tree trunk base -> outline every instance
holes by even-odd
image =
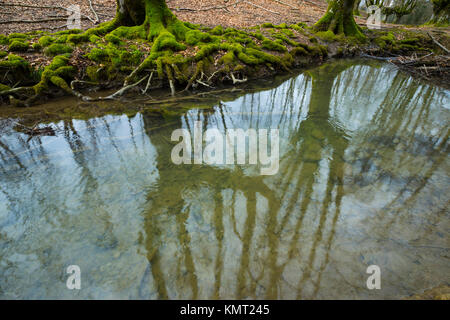
[[[315,29],[321,31],[331,31],[335,34],[343,34],[346,36],[350,36],[355,37],[360,39],[364,39],[365,37],[360,28],[356,23],[354,19],[354,1],[350,0],[337,0],[330,2],[326,13],[314,26]]]

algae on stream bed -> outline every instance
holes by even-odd
[[[275,88],[246,94],[212,104],[211,108],[191,109],[184,114],[163,118],[143,109],[120,115],[106,115],[83,119],[66,119],[53,122],[59,129],[56,136],[29,137],[16,131],[10,119],[0,119],[0,298],[49,298],[224,299],[345,299],[399,298],[422,292],[426,289],[449,283],[449,147],[450,91],[415,81],[387,64],[377,68],[355,61],[353,66],[338,60],[287,80]],[[174,144],[169,140],[174,129],[192,129],[194,121],[202,121],[207,128],[280,129],[280,169],[275,176],[261,176],[256,165],[174,165],[169,159]],[[82,272],[82,290],[67,290],[65,267],[78,264]],[[381,290],[368,290],[366,268],[374,264],[381,267]]]

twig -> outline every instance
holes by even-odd
[[[450,53],[450,51],[436,40],[428,31],[427,33],[434,43],[437,45],[446,52],[449,53]]]
[[[145,89],[142,93],[145,94],[146,94],[146,93],[148,90],[150,86],[151,81],[153,77],[154,72],[152,71],[150,75],[146,86]]]
[[[273,11],[256,4],[253,3],[249,1],[245,0],[243,0],[243,2],[253,6],[264,10],[274,14],[280,15],[280,13],[278,12]]]
[[[294,9],[298,9],[299,8],[288,3],[278,0],[274,0],[274,1],[283,5],[288,6]]]
[[[91,0],[87,0],[89,1],[89,5],[92,12],[94,14],[95,20],[94,24],[98,24],[100,20],[99,21],[99,17],[95,10],[94,11],[93,5]]]
[[[196,80],[196,82],[200,84],[209,88],[215,88],[207,84],[200,80]]]
[[[175,96],[176,93],[174,85],[173,80],[169,79],[169,83],[171,91],[171,95],[174,96]]]
[[[233,84],[240,83],[242,83],[247,82],[247,78],[241,79],[239,79],[235,78],[235,77],[233,73],[230,73],[231,77],[233,81]]]

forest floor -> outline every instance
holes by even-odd
[[[169,82],[172,95],[185,85],[184,92],[193,87],[212,87],[215,83],[225,82],[237,84],[256,78],[261,78],[322,62],[329,58],[364,56],[383,60],[395,64],[414,75],[450,88],[450,60],[447,55],[450,44],[450,28],[411,27],[383,23],[382,30],[368,30],[363,17],[355,17],[356,22],[365,29],[367,40],[362,43],[358,40],[334,35],[331,31],[319,32],[310,27],[322,17],[327,8],[326,0],[167,0],[168,6],[183,22],[197,24],[192,27],[202,31],[209,40],[192,43],[183,50],[178,50],[169,57],[160,55],[157,60],[151,57],[152,44],[147,41],[135,41],[129,38],[104,37],[94,40],[87,34],[70,34],[73,30],[67,31],[68,8],[72,5],[80,5],[83,29],[95,28],[100,23],[112,20],[116,11],[116,0],[42,0],[38,3],[34,0],[0,0],[0,53],[0,63],[3,67],[0,71],[0,96],[3,103],[8,99],[11,104],[28,106],[39,100],[41,94],[50,94],[57,87],[59,91],[75,95],[87,101],[91,100],[74,89],[74,85],[98,84],[100,88],[129,87],[129,81],[138,80],[137,75],[147,72],[148,82],[145,92],[155,83],[154,73],[158,73],[159,86],[166,86]],[[61,54],[69,55],[63,59],[54,57]],[[221,31],[210,29],[222,25]],[[33,92],[33,100],[28,98]]]
[[[311,25],[317,21],[326,10],[327,4],[325,0],[253,0],[249,1],[239,0],[167,0],[168,5],[181,20],[212,27],[219,25],[225,27],[242,28],[267,23],[279,24],[283,23],[292,24],[301,21]],[[68,14],[63,8],[67,8],[72,5],[79,5],[82,13],[82,27],[85,29],[93,27],[96,17],[93,11],[97,14],[100,23],[110,20],[114,17],[116,8],[116,0],[42,0],[38,3],[34,0],[0,0],[0,33],[7,34],[14,32],[27,32],[36,30],[57,31],[64,30]],[[364,22],[363,18],[359,20],[360,24]],[[89,7],[91,1],[93,10]],[[12,6],[18,4],[22,6]]]

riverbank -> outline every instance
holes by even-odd
[[[319,64],[330,58],[345,58],[362,56],[385,60],[394,63],[418,76],[444,87],[450,87],[448,50],[450,39],[448,28],[408,28],[393,26],[380,30],[375,30],[362,27],[365,38],[354,38],[334,35],[331,31],[317,32],[305,22],[275,24],[268,22],[255,26],[238,28],[218,26],[209,26],[184,22],[182,28],[186,34],[185,41],[179,42],[163,37],[151,42],[146,40],[140,27],[121,27],[111,29],[107,22],[97,27],[86,30],[68,30],[51,33],[44,31],[0,35],[0,104],[21,107],[29,107],[50,99],[64,95],[73,95],[84,101],[113,100],[118,99],[134,90],[145,96],[159,88],[167,88],[174,97],[181,92],[211,89],[221,84],[237,86],[252,80],[272,77],[276,74],[288,73],[295,69]],[[93,97],[92,92],[113,88],[118,89],[109,96]],[[178,8],[175,12],[193,12]]]

